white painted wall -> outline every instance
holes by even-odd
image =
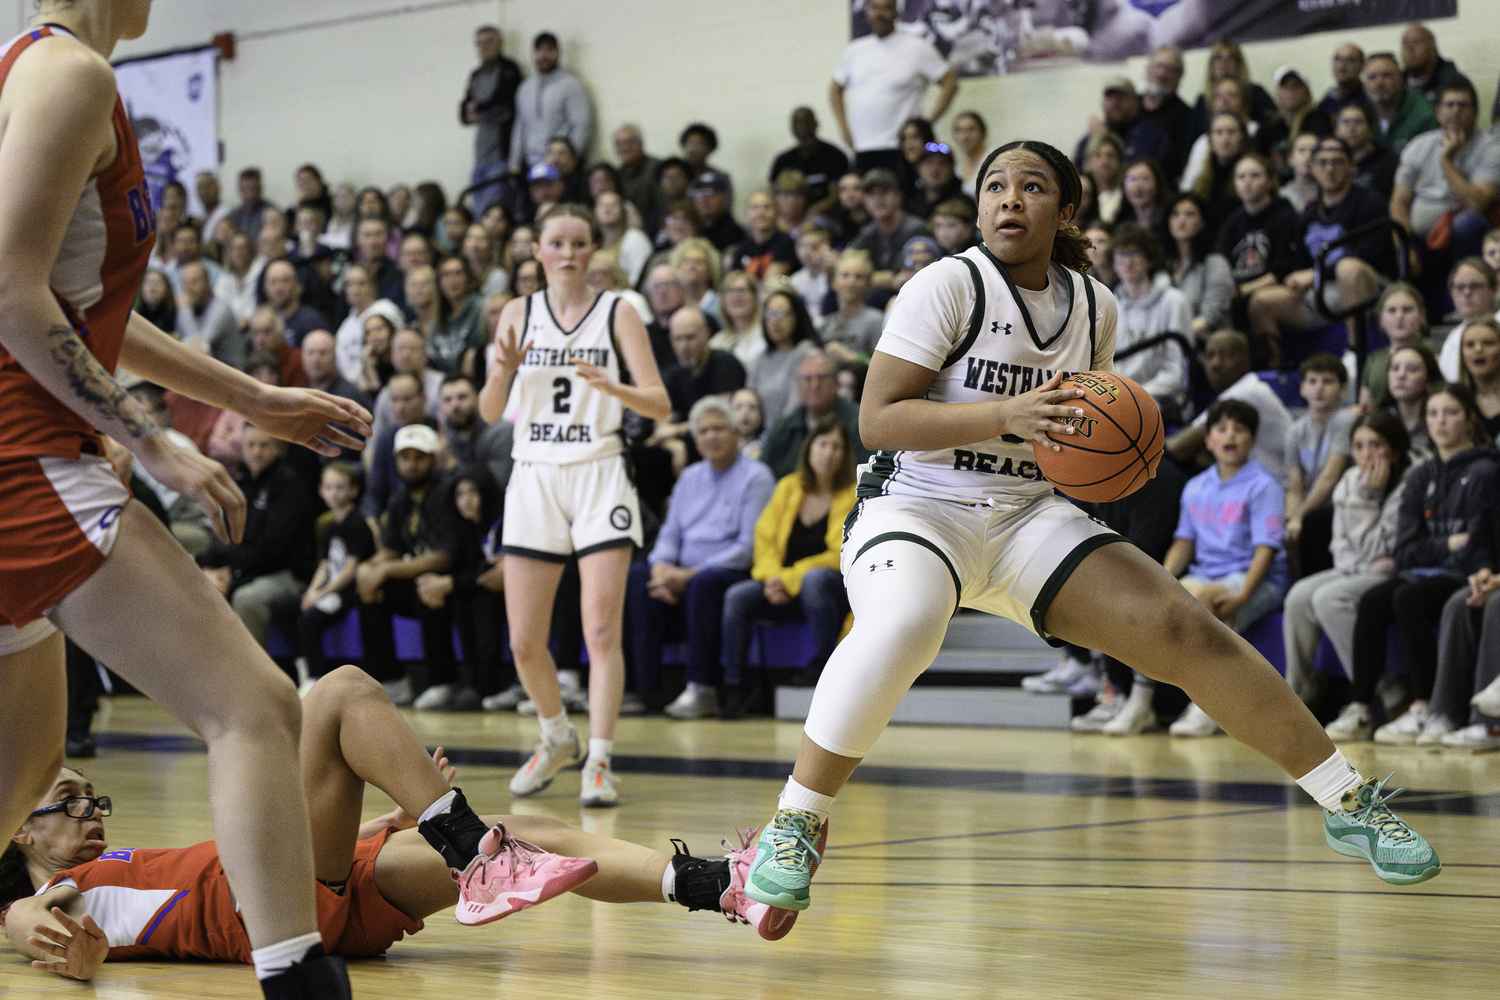
[[[227,183],[243,165],[263,167],[268,196],[281,202],[293,197],[292,174],[301,162],[316,162],[330,180],[382,184],[437,179],[452,194],[467,181],[473,134],[457,124],[456,104],[473,62],[472,32],[481,23],[497,23],[505,33],[507,52],[529,69],[529,40],[539,30],[552,30],[562,41],[564,63],[579,73],[594,96],[597,112],[594,158],[613,156],[607,133],[627,119],[641,125],[653,154],[669,154],[684,124],[701,119],[716,127],[722,143],[714,161],[735,176],[741,197],[762,179],[773,154],[790,143],[786,119],[792,107],[806,102],[819,111],[826,139],[835,137],[825,98],[829,76],[848,37],[845,0],[796,0],[780,4],[744,4],[720,0],[167,0],[156,0],[147,36],[118,48],[117,58],[207,43],[216,32],[233,31],[238,37],[237,59],[221,64],[220,117]],[[1097,109],[1101,84],[1120,67],[1100,64],[964,82],[953,109],[976,108],[988,118],[994,142],[1030,135],[1070,149],[1088,113]],[[1494,47],[1500,0],[1460,0],[1461,17],[1431,23],[1442,51],[1475,79],[1486,118],[1500,68]],[[1298,64],[1323,88],[1333,47],[1347,37],[1369,51],[1398,48],[1400,25],[1246,46],[1254,77],[1266,84],[1279,64]],[[17,33],[34,8],[34,0],[0,0],[0,26]],[[1206,62],[1202,51],[1188,53],[1183,96],[1191,100],[1202,83]],[[1143,59],[1126,66],[1133,79],[1143,79]]]

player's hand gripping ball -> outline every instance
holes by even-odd
[[[1110,502],[1132,494],[1154,475],[1164,450],[1165,430],[1160,410],[1151,396],[1137,382],[1113,372],[1089,371],[1066,378],[1058,388],[1083,390],[1084,396],[1068,403],[1083,410],[1084,415],[1060,420],[1076,429],[1073,434],[1048,434],[1049,439],[1061,447],[1059,452],[1033,442],[1037,464],[1046,479],[1065,494],[1084,502]]]

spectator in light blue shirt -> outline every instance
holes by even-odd
[[[734,410],[722,396],[707,396],[693,405],[688,418],[702,460],[686,467],[673,490],[668,515],[646,563],[632,566],[627,590],[626,625],[636,694],[648,704],[661,704],[656,689],[665,642],[685,639],[687,688],[683,695],[698,706],[693,717],[716,712],[715,682],[720,666],[722,606],[725,592],[732,584],[748,579],[754,545],[755,523],[774,492],[775,480],[765,465],[741,454]]]
[[[1240,400],[1220,398],[1207,412],[1207,446],[1217,464],[1189,481],[1182,494],[1178,527],[1163,565],[1202,603],[1240,635],[1280,605],[1289,581],[1283,544],[1285,491],[1260,463],[1251,458],[1260,419],[1255,408]],[[1170,727],[1173,736],[1210,736],[1220,731],[1216,723],[1191,702],[1185,714]]]

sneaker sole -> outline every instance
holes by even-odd
[[[1355,843],[1341,840],[1325,827],[1325,839],[1331,849],[1342,855],[1362,859],[1369,862],[1377,877],[1388,884],[1401,885],[1413,885],[1432,879],[1441,873],[1441,863],[1435,855],[1431,865],[1412,872],[1406,872],[1381,868],[1370,856],[1365,848]]]
[[[455,918],[457,922],[466,926],[478,926],[496,921],[516,912],[538,905],[578,886],[598,873],[598,863],[590,859],[576,859],[587,863],[560,874],[534,889],[522,891],[503,893],[502,898],[490,903],[480,904],[460,902],[455,910]]]

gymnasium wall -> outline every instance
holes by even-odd
[[[472,30],[481,23],[497,23],[505,33],[507,53],[529,69],[529,40],[538,30],[553,30],[562,42],[564,63],[578,71],[594,95],[597,113],[593,158],[613,156],[607,133],[624,120],[637,122],[656,156],[673,151],[682,125],[699,118],[715,126],[722,142],[715,161],[736,176],[741,199],[761,177],[774,153],[790,143],[787,120],[791,107],[808,102],[820,113],[824,137],[837,142],[826,100],[829,76],[847,39],[847,4],[840,0],[805,0],[782,4],[742,4],[711,0],[257,0],[156,0],[147,36],[119,46],[116,58],[205,44],[219,31],[237,34],[237,58],[220,65],[220,120],[227,186],[240,168],[254,163],[265,169],[267,195],[278,202],[291,199],[294,168],[306,160],[318,163],[331,180],[382,184],[437,179],[453,194],[465,184],[471,160],[472,132],[457,124],[457,101],[473,63]],[[1103,64],[963,82],[953,110],[975,107],[990,121],[992,142],[1028,135],[1071,149],[1089,112],[1098,110],[1101,82],[1121,67]],[[1500,65],[1491,43],[1500,15],[1500,0],[1459,0],[1460,18],[1431,22],[1442,52],[1471,74],[1480,92],[1485,124]],[[1318,92],[1326,86],[1331,49],[1346,37],[1370,51],[1398,48],[1400,25],[1246,46],[1253,73],[1268,88],[1275,67],[1289,62],[1305,68]],[[1199,50],[1188,53],[1183,95],[1190,101],[1202,85],[1207,60]],[[8,10],[10,34],[20,30],[34,3],[14,0]],[[1125,69],[1140,83],[1144,61],[1136,58]]]

